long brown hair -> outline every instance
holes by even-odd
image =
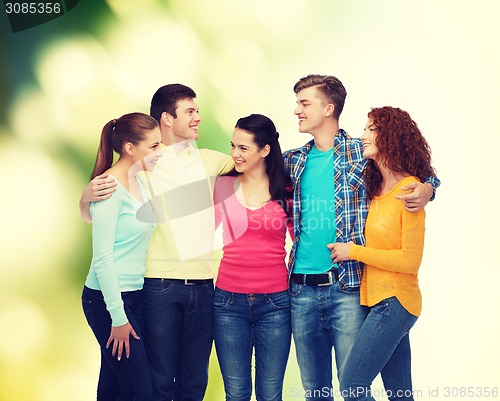
[[[431,150],[417,125],[406,111],[396,108],[387,106],[379,108],[372,108],[368,115],[376,129],[375,144],[378,149],[378,162],[383,164],[396,173],[406,173],[416,177],[423,182],[427,177],[435,175],[435,171],[431,164]],[[367,163],[365,174],[365,181],[368,194],[370,199],[380,191],[382,180],[382,176],[375,162],[370,159]]]
[[[146,131],[152,130],[158,127],[158,122],[152,117],[143,113],[135,112],[126,114],[119,118],[110,121],[103,127],[96,159],[93,171],[91,175],[91,180],[95,177],[101,174],[112,166],[113,162],[113,150],[121,156],[123,152],[123,146],[127,143],[131,143],[135,145],[144,140]]]
[[[287,188],[287,184],[282,153],[279,141],[279,134],[276,129],[275,125],[271,119],[261,114],[253,114],[238,119],[235,127],[247,132],[253,136],[253,141],[260,150],[269,144],[270,150],[265,160],[266,173],[269,179],[269,190],[272,200],[277,201],[282,206],[286,213],[291,212],[288,201],[291,197],[291,193]],[[239,174],[234,167],[225,175],[234,176],[238,176]]]

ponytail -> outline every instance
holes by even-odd
[[[113,158],[113,145],[111,140],[111,136],[113,133],[116,122],[116,119],[110,121],[103,127],[101,135],[100,142],[97,154],[96,160],[93,171],[91,175],[90,180],[101,174],[112,166]]]
[[[103,127],[96,159],[93,171],[91,175],[91,180],[97,176],[102,174],[112,166],[113,162],[113,151],[117,153],[121,156],[123,152],[123,148],[124,144],[129,143],[135,145],[144,140],[146,132],[158,128],[158,122],[152,117],[146,114],[136,112],[123,115],[122,117],[110,121]]]

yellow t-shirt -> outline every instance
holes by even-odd
[[[348,257],[365,263],[360,290],[361,305],[372,306],[385,299],[395,296],[407,311],[416,316],[420,315],[422,307],[422,298],[418,283],[418,272],[422,259],[424,242],[425,222],[425,211],[414,213],[406,211],[403,201],[393,198],[402,193],[401,187],[419,180],[414,177],[407,177],[402,180],[389,192],[381,196],[377,196],[372,199],[365,227],[366,246],[353,245]]]
[[[141,172],[138,176],[150,196],[158,226],[152,235],[147,253],[145,278],[192,279],[206,279],[214,277],[212,261],[214,230],[213,185],[217,176],[233,167],[232,159],[226,154],[206,149],[198,149],[190,145],[179,153],[171,146],[162,146],[162,155],[152,172]]]

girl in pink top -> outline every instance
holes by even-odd
[[[288,289],[288,273],[285,261],[285,243],[288,219],[287,195],[282,155],[275,126],[269,118],[256,113],[238,120],[231,141],[231,153],[235,166],[231,172],[216,181],[214,199],[217,224],[223,224],[223,254],[216,283],[214,303],[215,345],[223,379],[227,399],[250,400],[252,393],[252,354],[255,349],[255,392],[257,401],[281,400],[284,375],[291,341],[290,304]]]

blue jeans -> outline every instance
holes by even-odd
[[[288,291],[266,294],[243,294],[228,292],[216,287],[214,301],[214,323],[215,346],[224,383],[227,401],[250,401],[252,393],[252,350],[255,349],[255,394],[258,401],[282,401],[283,381],[291,343],[291,330],[290,301]]]
[[[386,394],[389,400],[413,400],[412,391],[411,368],[411,355],[409,339],[409,331],[416,321],[417,317],[409,313],[400,303],[395,296],[380,302],[372,307],[356,338],[354,345],[346,361],[341,377],[341,391],[346,401],[361,400],[374,400],[370,393],[371,384],[380,371],[383,380]]]
[[[332,369],[332,347],[334,348],[337,371],[339,376],[343,364],[353,344],[356,335],[368,312],[367,308],[360,305],[359,288],[349,289],[342,289],[337,281],[330,285],[320,286],[290,283],[292,326],[292,331],[301,378],[306,400],[333,400]]]
[[[213,282],[209,281],[202,284],[191,284],[185,285],[182,280],[177,280],[150,278],[145,278],[143,290],[144,322],[144,339],[150,367],[153,390],[152,401],[202,401],[208,382],[208,369],[213,337],[213,299],[214,289]]]
[[[100,346],[101,354],[101,366],[97,391],[97,401],[123,401],[127,400],[142,401],[149,401],[151,396],[151,383],[144,345],[141,333],[142,306],[141,291],[122,292],[122,298],[127,318],[141,340],[130,337],[130,358],[123,357],[119,362],[116,356],[112,356],[112,347],[106,348],[106,344],[109,338],[112,324],[110,315],[106,308],[102,292],[84,287],[82,294],[82,305],[85,316]]]

